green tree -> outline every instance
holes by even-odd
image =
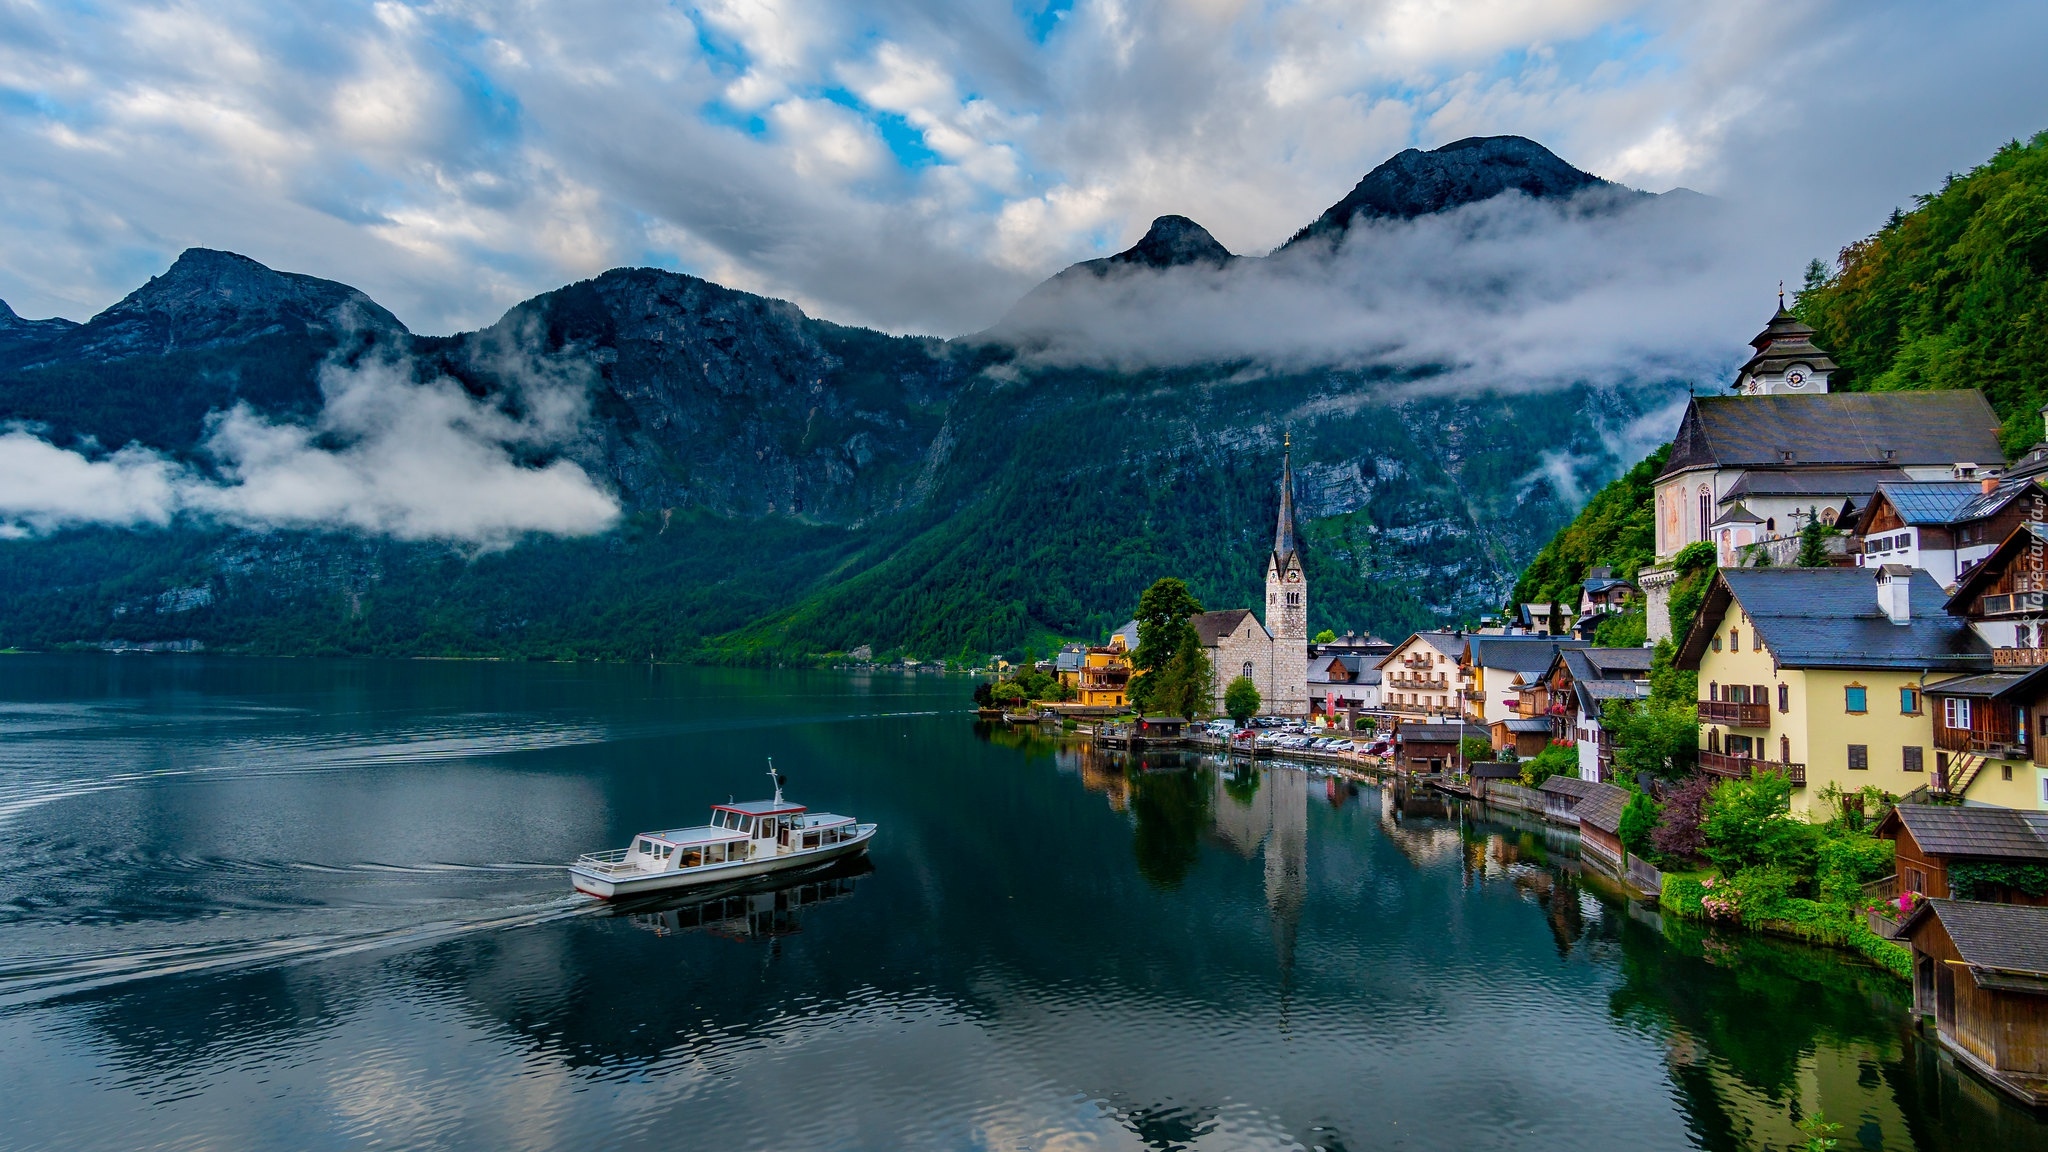
[[[1674,707],[1695,707],[1698,699],[1697,671],[1678,668],[1675,663],[1676,647],[1670,639],[1659,640],[1653,652],[1649,680],[1651,687],[1651,702],[1658,705]]]
[[[1213,697],[1214,671],[1192,624],[1182,623],[1182,639],[1175,645],[1173,657],[1156,673],[1145,678],[1152,681],[1145,698],[1144,710],[1154,713],[1192,718],[1207,713]]]
[[[1159,694],[1173,688],[1185,690],[1185,683],[1169,684],[1163,675],[1190,638],[1199,651],[1199,637],[1187,623],[1190,617],[1205,610],[1202,604],[1179,578],[1161,577],[1141,594],[1135,617],[1138,623],[1139,645],[1131,658],[1135,674],[1129,686],[1129,700],[1140,712],[1172,711],[1171,705],[1159,698]]]
[[[1495,758],[1495,753],[1488,739],[1475,736],[1464,736],[1460,742],[1460,758],[1466,764],[1491,761]]]
[[[1814,873],[1816,829],[1789,813],[1791,783],[1782,772],[1753,770],[1747,779],[1722,780],[1713,787],[1703,807],[1700,828],[1704,855],[1726,873],[1755,868],[1779,868],[1804,878]]]
[[[1254,682],[1247,676],[1239,675],[1227,685],[1224,698],[1225,711],[1240,727],[1252,716],[1257,715],[1262,705],[1262,699]]]
[[[1706,541],[1697,541],[1683,547],[1673,556],[1672,565],[1680,574],[1670,590],[1669,620],[1672,637],[1684,638],[1698,613],[1717,566],[1717,556],[1713,545]]]
[[[1601,725],[1612,736],[1614,764],[1617,774],[1633,778],[1644,772],[1666,779],[1677,779],[1689,773],[1697,763],[1698,722],[1695,705],[1675,705],[1649,701],[1609,700],[1602,709]]]
[[[1324,629],[1316,634],[1313,642],[1317,644],[1328,644],[1336,641],[1337,636],[1333,629]]]
[[[1647,641],[1647,622],[1645,609],[1637,603],[1618,613],[1607,613],[1596,626],[1593,639],[1594,645],[1602,647],[1640,647]]]
[[[1652,850],[1652,835],[1657,825],[1660,806],[1648,793],[1631,787],[1631,794],[1625,805],[1619,821],[1618,834],[1624,846],[1631,854],[1642,855]]]
[[[1800,544],[1795,563],[1800,567],[1827,567],[1831,563],[1826,547],[1827,540],[1838,533],[1830,526],[1823,524],[1815,508],[1809,507],[1807,518],[1799,533]]]
[[[2008,143],[1984,164],[1918,200],[1915,211],[1897,214],[1878,231],[1842,250],[1832,271],[1800,291],[1793,308],[1842,368],[1830,382],[1830,390],[1982,389],[2003,422],[2001,438],[2009,456],[2019,454],[2043,435],[2038,410],[2048,394],[2048,314],[2048,132]]]

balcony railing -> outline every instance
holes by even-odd
[[[2018,744],[2016,735],[2009,731],[1992,731],[1949,728],[1938,723],[1934,727],[1934,746],[1941,751],[1974,753],[1996,758],[2017,759],[2026,757],[2028,752],[2024,745]]]
[[[1783,772],[1794,786],[1805,786],[1806,766],[1802,763],[1785,763],[1701,750],[1698,754],[1701,768],[1710,774],[1739,779],[1747,779],[1752,770]]]
[[[1752,703],[1706,700],[1698,702],[1698,717],[1701,722],[1722,724],[1735,727],[1752,728],[1768,728],[1770,724],[1770,706],[1766,703]]]
[[[2048,648],[1995,648],[1992,653],[1995,666],[2033,667],[2048,664]]]

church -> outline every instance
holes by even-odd
[[[1211,711],[1224,713],[1224,695],[1229,683],[1241,675],[1249,677],[1259,689],[1265,715],[1307,716],[1310,710],[1307,681],[1309,634],[1307,628],[1307,583],[1293,513],[1290,438],[1283,466],[1274,546],[1265,563],[1266,610],[1263,624],[1249,608],[1200,613],[1191,619],[1215,673]]]

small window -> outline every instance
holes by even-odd
[[[1847,767],[1852,770],[1868,770],[1868,750],[1867,745],[1851,744],[1847,746]]]
[[[1729,651],[1740,651],[1740,633],[1739,629],[1731,629],[1729,635]]]
[[[1789,713],[1789,686],[1781,683],[1778,687],[1778,710],[1782,713]]]
[[[1904,746],[1902,750],[1902,770],[1911,773],[1917,773],[1924,770],[1923,748],[1919,746]]]
[[[1751,651],[1761,651],[1762,649],[1760,634],[1752,628]]]
[[[1971,727],[1971,701],[1965,698],[1945,698],[1943,702],[1944,726],[1948,728],[1966,730]]]
[[[1863,714],[1867,712],[1867,688],[1860,685],[1850,685],[1845,687],[1845,710],[1852,714]]]
[[[651,842],[643,839],[639,841],[637,847],[639,852],[644,855],[653,855],[653,846]]]
[[[2001,764],[2002,781],[2010,781],[2013,779],[2013,769],[2011,764]]]
[[[1722,641],[1718,633],[1713,639],[1711,644],[1712,650],[1718,652],[1722,650]]]
[[[1917,715],[1921,712],[1920,695],[1917,689],[1912,687],[1902,687],[1900,691],[1900,711],[1902,715]]]

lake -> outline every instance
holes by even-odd
[[[79,655],[0,658],[0,1148],[1555,1149],[1785,1148],[1814,1111],[1842,1124],[1842,1149],[2048,1149],[2048,1126],[1953,1067],[1911,1029],[1906,985],[1833,953],[1667,923],[1579,873],[1571,838],[1533,824],[1281,766],[1241,772],[1169,757],[1136,762],[974,723],[965,679],[687,668]],[[571,896],[560,862],[650,828],[700,822],[708,803],[765,795],[771,755],[794,800],[881,824],[869,863],[781,889],[622,910]]]

